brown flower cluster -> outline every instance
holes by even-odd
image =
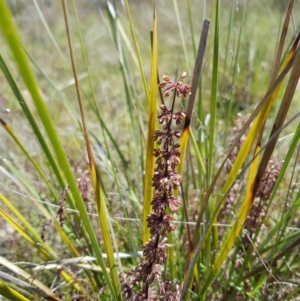
[[[174,90],[175,92],[175,94],[179,97],[184,96],[182,97],[186,97],[190,95],[191,86],[187,84],[185,84],[180,80],[182,79],[186,76],[186,72],[183,72],[180,77],[176,82],[172,80],[166,75],[163,76],[164,83],[163,81],[160,85],[159,83],[159,88],[162,88],[167,87],[165,91],[164,92],[164,96],[169,96]]]
[[[177,167],[180,162],[180,153],[178,140],[181,136],[180,132],[172,129],[172,121],[178,125],[185,116],[184,112],[173,112],[175,97],[185,97],[189,95],[190,91],[190,86],[186,84],[182,83],[181,79],[185,77],[187,73],[182,73],[178,81],[174,82],[167,76],[163,76],[164,82],[159,85],[159,88],[166,88],[164,92],[164,96],[168,96],[172,93],[174,93],[171,109],[168,109],[165,105],[161,105],[161,111],[158,117],[159,123],[162,124],[162,130],[157,130],[154,135],[153,140],[157,142],[158,148],[154,149],[153,155],[156,157],[156,165],[152,182],[154,189],[154,196],[152,202],[152,212],[147,219],[148,225],[152,236],[148,242],[144,245],[143,253],[143,257],[135,269],[126,274],[121,276],[121,282],[123,294],[126,300],[179,300],[180,296],[180,286],[167,281],[160,281],[162,272],[162,267],[166,261],[167,257],[167,250],[172,246],[166,243],[167,240],[166,235],[175,229],[174,219],[173,214],[177,212],[181,202],[175,197],[174,192],[182,182],[181,176],[177,173]]]

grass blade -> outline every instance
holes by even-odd
[[[210,122],[209,127],[210,131],[209,138],[209,143],[208,166],[208,178],[212,177],[211,176],[212,170],[212,164],[214,156],[214,152],[215,146],[214,148],[215,137],[216,127],[215,129],[216,123],[216,112],[217,102],[218,80],[218,75],[219,53],[219,30],[220,8],[220,1],[216,0],[214,7],[215,9],[215,22],[214,35],[213,58],[213,62],[212,79],[211,88],[210,111]]]
[[[0,295],[3,296],[9,300],[16,301],[29,301],[31,300],[27,298],[22,295],[7,285],[1,281],[0,282]]]
[[[189,133],[190,129],[190,125],[195,102],[198,85],[199,80],[201,72],[206,46],[210,22],[207,18],[203,23],[203,26],[198,49],[197,56],[194,68],[191,89],[191,93],[189,97],[188,105],[187,110],[185,122],[182,134],[180,146],[181,155],[180,158],[180,163],[178,166],[178,171],[181,175],[182,172],[184,159],[185,157],[188,140]],[[204,165],[202,170],[205,170]]]
[[[144,192],[143,215],[143,219],[142,223],[143,227],[143,242],[145,243],[149,240],[150,236],[150,230],[147,225],[147,218],[151,211],[151,204],[153,197],[153,193],[152,180],[154,172],[154,166],[155,162],[153,154],[154,146],[153,136],[156,129],[157,103],[157,22],[156,7],[156,3],[154,3],[153,24],[153,42],[152,49],[151,68],[150,89],[149,93],[148,114],[148,130],[147,135],[146,158],[146,163],[144,183]]]
[[[134,45],[137,58],[138,58],[139,68],[142,79],[144,90],[146,97],[147,101],[149,101],[149,93],[147,84],[144,72],[142,66],[141,58],[138,45],[137,42],[132,19],[128,2],[128,0],[125,0],[126,11],[128,16],[130,27],[131,34],[134,42]]]
[[[83,133],[87,150],[90,171],[92,183],[94,189],[96,206],[97,205],[99,221],[103,235],[103,239],[112,279],[112,286],[111,290],[112,294],[117,300],[121,300],[120,291],[120,284],[118,276],[117,269],[114,258],[113,253],[112,241],[110,233],[108,218],[108,214],[103,195],[103,192],[100,184],[99,175],[97,174],[95,162],[88,134],[85,115],[83,107],[81,94],[79,84],[76,67],[71,37],[69,27],[68,14],[66,1],[62,1],[67,36],[73,73],[80,111]],[[102,268],[104,268],[105,264],[101,254],[99,244],[96,238],[94,231],[89,234],[92,235],[92,241],[93,248],[96,252],[97,258],[100,262]],[[105,269],[103,272],[110,287],[111,285],[110,278]],[[87,217],[88,222],[91,226],[91,223],[88,216]],[[75,4],[73,0],[74,8],[76,8]]]

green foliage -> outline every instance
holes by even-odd
[[[293,8],[293,20],[299,20],[300,4],[289,1],[289,6],[279,5],[276,0],[234,1],[127,1],[75,1],[67,6],[68,1],[0,1],[0,123],[0,229],[0,295],[10,300],[124,300],[124,284],[129,271],[137,266],[143,247],[150,237],[147,219],[152,207],[155,158],[153,135],[160,125],[156,117],[161,101],[169,108],[170,101],[157,86],[164,73],[175,81],[183,71],[187,71],[192,94],[175,105],[175,112],[183,108],[187,116],[184,126],[175,129],[182,130],[180,163],[178,169],[183,181],[177,192],[182,205],[176,215],[176,230],[168,235],[169,257],[162,269],[162,280],[181,285],[181,300],[291,300],[299,298],[299,208],[300,204],[299,175],[300,103],[297,89],[300,73],[299,37],[289,22]],[[164,285],[160,282],[155,284],[155,290]]]

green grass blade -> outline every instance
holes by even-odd
[[[80,118],[78,113],[60,89],[59,89],[57,84],[52,81],[52,80],[43,70],[29,53],[27,54],[29,58],[32,63],[40,73],[41,75],[59,96],[61,99],[63,105],[67,108],[70,113],[79,124],[80,122]],[[92,88],[91,90],[93,94],[93,103],[90,103],[93,110],[101,126],[105,132],[108,136],[117,152],[122,162],[124,167],[124,171],[126,172],[128,167],[128,160],[124,156],[121,150],[120,151],[120,146],[115,139],[101,116],[99,109],[96,103],[96,98],[94,94],[94,90]],[[91,80],[91,77],[86,56],[86,52],[83,48],[83,53],[85,58],[87,69],[88,77],[90,84],[91,88],[93,87]],[[93,137],[93,133],[89,133],[92,135]],[[40,138],[37,140],[41,141]]]
[[[116,146],[117,152],[118,152],[123,163],[126,175],[127,175],[127,163],[115,140],[110,132],[106,126],[101,116],[99,108],[97,104],[96,97],[94,91],[87,57],[82,37],[76,6],[73,0],[73,4],[77,25],[82,51],[84,58],[90,86],[93,96],[90,102],[92,109],[95,113],[97,117],[101,127],[106,147],[108,160],[112,166],[112,172],[116,185],[117,183],[118,190],[120,197],[120,201],[122,204],[122,196],[119,186],[119,182],[116,173],[116,168],[114,168],[114,164],[110,162],[112,162],[110,153],[110,149],[107,142],[106,132],[112,143]],[[114,249],[118,255],[118,246],[115,240],[115,236],[111,224],[109,220],[109,214],[107,208],[104,211],[104,215],[98,206],[98,214],[99,220],[103,233],[108,233],[103,238],[106,250],[106,252],[111,272],[114,278],[115,288],[120,287],[119,283],[116,266],[115,259],[113,253]],[[92,153],[88,156],[90,156],[93,162],[91,168],[93,170],[92,174],[94,178],[93,180],[95,191],[99,191],[99,195],[96,201],[97,204],[100,204],[100,207],[106,207],[105,202],[103,197],[105,194],[101,185],[101,181],[98,169],[94,162],[94,157]],[[122,266],[121,261],[117,257],[119,269],[122,270]],[[101,144],[93,134],[90,134],[97,142],[99,147]],[[89,139],[86,138],[86,144],[90,144]],[[126,217],[126,213],[125,206],[123,210]],[[131,235],[132,243],[134,240]],[[114,248],[111,246],[113,241]],[[89,149],[88,153],[92,151]]]
[[[43,14],[37,1],[38,0],[32,0],[38,15],[46,31],[46,32],[54,46],[56,50],[65,63],[67,62],[66,59],[59,46],[48,25]]]
[[[216,127],[215,129],[216,123],[216,109],[217,103],[218,81],[218,76],[219,54],[219,41],[220,5],[220,1],[216,0],[214,5],[215,13],[215,22],[214,35],[213,58],[213,65],[212,76],[211,89],[210,110],[209,143],[208,166],[208,176],[210,179],[212,172],[212,166],[214,155],[214,147],[215,137]]]
[[[128,0],[125,0],[126,11],[128,16],[130,27],[131,34],[134,42],[134,45],[137,58],[138,58],[139,68],[142,79],[144,90],[146,97],[147,101],[149,101],[149,93],[147,84],[144,72],[143,70],[141,58],[139,48],[137,42],[132,19],[128,2]]]
[[[186,46],[185,36],[183,32],[183,27],[180,16],[179,11],[177,0],[173,0],[174,9],[177,21],[177,23],[180,35],[182,47],[183,49],[184,58],[185,66],[186,70],[189,70],[188,58]]]
[[[188,19],[189,23],[190,30],[192,43],[192,47],[194,56],[194,59],[196,59],[196,55],[197,51],[196,48],[196,44],[194,34],[194,28],[192,16],[191,11],[192,6],[191,5],[190,0],[187,0]]]
[[[69,249],[73,256],[78,257],[79,254],[75,247],[66,234],[61,228],[58,223],[53,217],[55,214],[50,215],[48,211],[37,201],[35,201],[34,206],[40,210],[45,216],[47,220],[53,220],[54,227],[55,227],[57,232],[60,236],[62,240]],[[4,196],[0,195],[0,198],[5,205],[11,210],[18,219],[25,226],[27,233],[31,233],[36,241],[40,244],[43,243],[39,233],[35,229],[35,228],[31,226],[20,212],[9,202],[7,200]],[[10,162],[6,160],[5,163],[8,168],[12,174],[16,177],[26,190],[30,192],[31,196],[32,194],[36,200],[41,199],[39,195],[36,191],[28,182]],[[49,248],[48,252],[52,252],[50,248]]]

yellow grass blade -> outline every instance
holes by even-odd
[[[242,204],[235,223],[233,227],[228,234],[222,248],[217,256],[214,264],[212,269],[213,277],[216,276],[223,262],[226,258],[232,247],[242,228],[251,209],[254,199],[253,189],[256,172],[259,160],[259,156],[257,155],[260,151],[260,147],[257,147],[254,155],[254,159],[250,167],[249,176],[247,180],[248,181],[245,198]]]
[[[1,281],[0,282],[0,295],[3,296],[9,300],[24,301],[29,301],[31,300],[27,298],[22,295],[7,285]]]
[[[153,136],[156,129],[157,110],[156,105],[157,107],[157,30],[156,7],[156,3],[154,3],[153,26],[153,39],[152,50],[151,67],[150,90],[148,109],[148,126],[146,152],[146,163],[144,183],[144,193],[143,216],[143,242],[145,243],[149,240],[150,236],[150,230],[147,226],[147,218],[151,211],[151,203],[153,198],[153,194],[152,179],[154,173],[154,169],[155,159],[153,155],[154,145]]]
[[[35,241],[28,235],[26,230],[8,214],[2,209],[0,207],[0,215],[15,231],[28,242],[32,245],[35,245]],[[47,254],[47,252],[41,248],[41,254],[42,252],[45,257]]]

